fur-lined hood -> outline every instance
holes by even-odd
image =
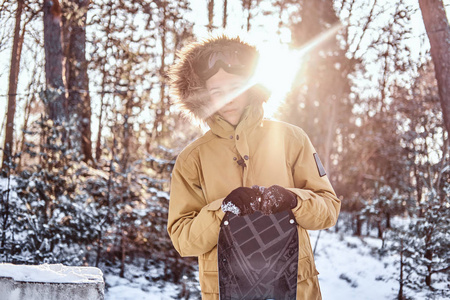
[[[208,39],[198,42],[190,43],[177,53],[179,61],[171,67],[169,72],[170,84],[170,93],[175,99],[175,103],[191,117],[196,120],[204,120],[216,113],[210,109],[210,98],[205,86],[205,81],[196,73],[195,69],[202,60],[206,60],[211,53],[232,50],[242,51],[250,54],[251,60],[249,63],[252,73],[258,60],[259,54],[256,48],[244,42],[238,37],[231,38],[224,35],[217,37]],[[250,90],[252,99],[260,103],[267,101],[269,94],[268,90],[259,85],[255,85]]]

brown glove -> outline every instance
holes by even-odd
[[[257,191],[251,188],[245,187],[239,187],[232,191],[223,201],[221,207],[223,212],[230,212],[237,215],[241,216],[253,213],[257,207],[257,201],[258,195]]]
[[[266,215],[273,214],[290,209],[294,208],[297,204],[297,198],[295,194],[280,186],[276,185],[273,185],[268,188],[265,188],[262,194],[261,199],[260,209],[259,209],[262,213]]]

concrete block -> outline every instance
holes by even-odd
[[[0,264],[0,300],[27,300],[31,299],[36,300],[104,300],[104,285],[103,274],[100,269],[93,267],[83,267],[65,266],[61,264],[26,265]]]

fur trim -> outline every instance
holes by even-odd
[[[254,53],[253,61],[250,63],[250,69],[255,67],[259,55],[256,48],[244,42],[238,37],[228,37],[223,35],[218,37],[208,39],[198,42],[194,42],[189,44],[180,51],[177,55],[179,59],[177,63],[171,67],[169,71],[170,85],[170,93],[175,99],[175,103],[191,117],[196,120],[205,120],[214,113],[209,107],[210,98],[205,86],[205,81],[199,77],[195,71],[195,68],[200,60],[207,58],[212,53],[229,49],[236,50],[240,49],[249,53]],[[261,92],[261,87],[251,87],[252,98],[257,97],[263,101],[266,101],[268,97],[268,91]]]

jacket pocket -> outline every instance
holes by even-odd
[[[213,250],[200,256],[199,259],[199,276],[201,287],[202,293],[219,293],[218,265],[217,258],[217,248],[214,248]]]
[[[204,271],[202,277],[204,278],[200,278],[201,288],[202,292],[205,293],[211,293],[218,294],[219,292],[219,285],[218,272],[210,271]]]
[[[199,258],[199,264],[202,264],[202,270],[206,272],[218,272],[218,268],[217,253],[215,256],[214,253],[208,253],[213,257],[206,259]]]
[[[298,282],[304,281],[305,280],[311,277],[315,276],[319,274],[314,265],[311,261],[310,257],[304,257],[298,260],[298,276],[297,278]]]

